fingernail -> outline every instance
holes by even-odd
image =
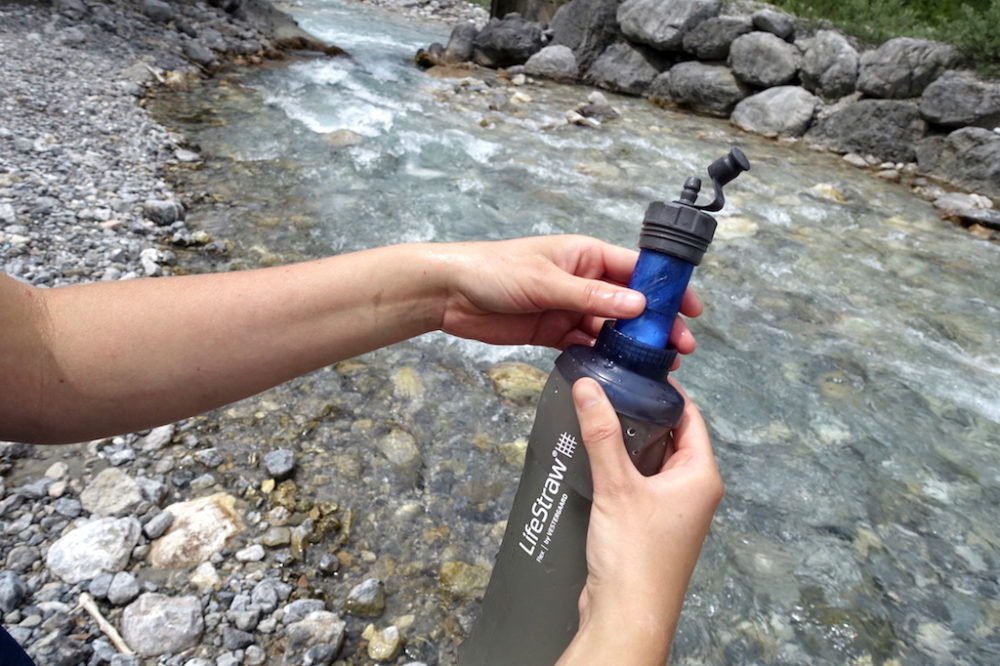
[[[620,291],[615,293],[613,298],[613,302],[616,308],[621,311],[636,312],[645,306],[645,297],[640,293],[633,291]]]
[[[601,391],[597,383],[592,380],[581,380],[575,387],[573,394],[577,408],[586,408],[598,402],[602,396]]]

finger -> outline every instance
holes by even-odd
[[[670,334],[670,344],[681,354],[689,354],[694,352],[697,346],[695,338],[686,324],[679,316],[674,321]]]
[[[680,308],[680,313],[688,317],[696,317],[701,315],[703,311],[703,304],[698,296],[691,288],[687,288],[683,296]]]
[[[630,281],[638,256],[638,252],[607,243],[602,243],[602,256],[605,270],[604,274],[607,279],[625,285]]]
[[[581,278],[560,271],[548,278],[548,284],[538,298],[537,305],[542,309],[565,310],[607,318],[636,317],[645,309],[645,297],[639,292],[608,283],[601,280]]]
[[[665,469],[671,466],[671,461],[688,461],[695,464],[705,464],[714,465],[714,455],[710,439],[705,422],[697,405],[685,395],[685,406],[681,421],[672,435],[676,453],[663,464]],[[671,383],[683,393],[678,384],[671,379]]]
[[[575,329],[566,334],[557,346],[561,349],[565,349],[571,346],[577,345],[588,346],[593,346],[596,340],[596,338],[585,331],[579,329]]]
[[[634,470],[626,453],[618,417],[603,391],[596,381],[584,377],[575,383],[572,390],[573,399],[580,425],[585,447],[590,458],[595,492],[612,492],[626,487]]]

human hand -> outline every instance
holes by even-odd
[[[572,393],[592,470],[594,494],[587,541],[588,578],[580,598],[580,630],[558,664],[562,665],[608,663],[595,655],[629,654],[629,664],[665,664],[687,587],[715,511],[723,495],[723,484],[715,463],[705,423],[693,401],[686,400],[683,418],[673,436],[674,450],[658,474],[646,478],[637,471],[626,453],[618,417],[597,382],[587,378],[576,381]]]
[[[636,317],[645,309],[645,300],[641,293],[626,288],[638,256],[636,252],[582,236],[549,236],[483,243],[464,243],[439,246],[448,267],[449,284],[442,329],[451,334],[495,344],[529,344],[562,348],[577,344],[592,345],[606,319]],[[696,343],[686,325],[678,318],[671,332],[671,343],[682,355],[694,351]],[[701,314],[702,304],[689,289],[684,296],[681,313],[692,318]]]

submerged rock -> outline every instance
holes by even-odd
[[[277,480],[284,480],[292,475],[296,466],[295,454],[291,450],[282,448],[267,453],[264,457],[264,464],[267,471],[270,476]]]
[[[541,393],[547,380],[547,373],[533,366],[518,362],[504,362],[492,366],[487,372],[498,394],[502,397],[513,402],[521,404],[527,404],[535,401]]]
[[[441,588],[449,594],[460,599],[475,600],[481,600],[486,590],[491,573],[488,568],[459,561],[451,561],[442,564],[439,573],[439,580]]]
[[[384,613],[386,600],[383,582],[374,578],[369,578],[350,590],[345,603],[345,611],[353,615],[363,617],[379,617]]]
[[[370,658],[376,661],[390,661],[396,658],[402,649],[403,643],[398,627],[391,625],[382,630],[377,630],[373,624],[369,624],[365,629],[362,636],[368,643],[367,652]]]
[[[380,452],[394,465],[401,467],[410,467],[419,463],[421,458],[419,448],[413,435],[401,429],[393,429],[389,434],[379,439],[377,445]]]

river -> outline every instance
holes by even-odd
[[[833,156],[740,133],[723,121],[665,111],[638,99],[608,95],[623,116],[596,129],[561,124],[565,112],[585,102],[589,88],[565,85],[489,87],[478,74],[466,79],[431,77],[411,64],[415,49],[447,38],[447,27],[419,23],[357,4],[310,0],[292,9],[304,28],[348,50],[351,58],[313,59],[233,71],[204,84],[152,101],[156,119],[191,136],[206,157],[204,168],[175,173],[183,189],[199,194],[189,216],[194,225],[234,242],[233,267],[264,265],[404,241],[444,241],[572,232],[633,246],[648,201],[675,197],[682,182],[736,144],[750,157],[754,169],[730,186],[717,238],[694,278],[707,310],[692,326],[701,346],[676,374],[706,413],[727,491],[690,590],[674,649],[676,664],[1000,664],[1000,538],[996,508],[1000,497],[1000,349],[997,338],[1000,248],[939,220],[934,210],[904,187],[880,181]],[[440,591],[437,572],[444,561],[491,566],[518,478],[514,441],[527,436],[534,411],[499,399],[484,371],[500,360],[526,361],[548,371],[555,353],[521,348],[495,348],[434,334],[327,369],[218,413],[210,421],[216,444],[238,457],[284,444],[300,451],[299,492],[352,510],[348,566],[318,586],[336,600],[359,578],[375,574],[387,582],[389,619],[410,616],[405,634],[416,655],[449,663],[478,606]],[[401,468],[379,451],[400,432],[413,434],[420,456]],[[529,98],[511,104],[515,91]]]

